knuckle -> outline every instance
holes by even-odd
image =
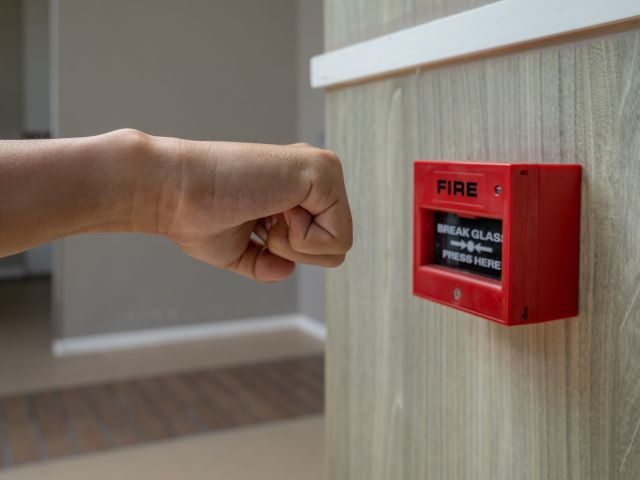
[[[346,214],[349,216],[348,221],[341,225],[335,237],[335,244],[338,249],[343,253],[348,252],[353,247],[354,239],[353,227],[351,219],[349,214]]]
[[[337,155],[333,151],[317,149],[311,157],[312,160],[311,165],[314,170],[319,173],[322,174],[333,171],[342,169],[341,161]]]
[[[307,173],[312,183],[325,190],[329,190],[334,186],[336,181],[340,181],[342,177],[343,173],[341,162],[337,155],[334,152],[326,150],[319,150],[308,158],[310,158],[308,165]]]
[[[267,245],[268,249],[273,253],[279,256],[288,256],[290,252],[290,246],[286,239],[281,235],[268,235]]]
[[[269,251],[274,254],[280,256],[284,255],[284,250],[281,245],[281,242],[274,240],[270,239],[266,245]]]
[[[296,235],[292,235],[289,239],[289,243],[291,247],[292,248],[297,251],[303,251],[305,248],[305,240],[300,236]]]
[[[344,254],[335,254],[337,255],[332,255],[327,261],[327,266],[331,268],[340,266],[344,261],[346,257]]]
[[[328,150],[321,150],[318,155],[323,164],[331,168],[341,169],[341,162],[339,158],[335,152]]]
[[[345,252],[349,251],[353,246],[353,237],[352,235],[348,235],[341,240],[340,244],[341,248],[343,248]]]

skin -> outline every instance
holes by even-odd
[[[285,146],[220,142],[204,142],[152,136],[136,130],[125,129],[93,137],[34,141],[0,141],[0,256],[10,255],[56,239],[89,232],[141,232],[165,236],[174,242],[188,255],[212,265],[264,282],[279,281],[289,276],[298,262],[328,267],[340,266],[352,244],[352,221],[340,161],[334,153],[303,144]]]

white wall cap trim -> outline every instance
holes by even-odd
[[[502,0],[491,4],[446,17],[317,56],[311,59],[311,85],[315,88],[325,88],[359,81],[461,58],[472,56],[568,34],[633,20],[640,18],[640,0]]]

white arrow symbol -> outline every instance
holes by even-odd
[[[453,240],[450,242],[452,246],[460,248],[461,250],[465,250],[467,247],[467,243],[468,242],[464,241]]]
[[[460,248],[462,250],[467,250],[472,253],[474,250],[478,253],[492,253],[494,248],[484,246],[480,243],[476,243],[471,240],[467,241],[453,240],[450,242],[452,246]]]
[[[493,251],[494,250],[490,247],[483,246],[481,243],[479,243],[475,245],[475,248],[476,252],[481,253],[485,252],[486,253],[492,253]]]

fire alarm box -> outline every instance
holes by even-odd
[[[507,325],[519,325],[577,316],[578,310],[579,241],[581,166],[562,164],[510,164],[463,162],[416,161],[414,175],[414,253],[413,278],[415,295]]]

